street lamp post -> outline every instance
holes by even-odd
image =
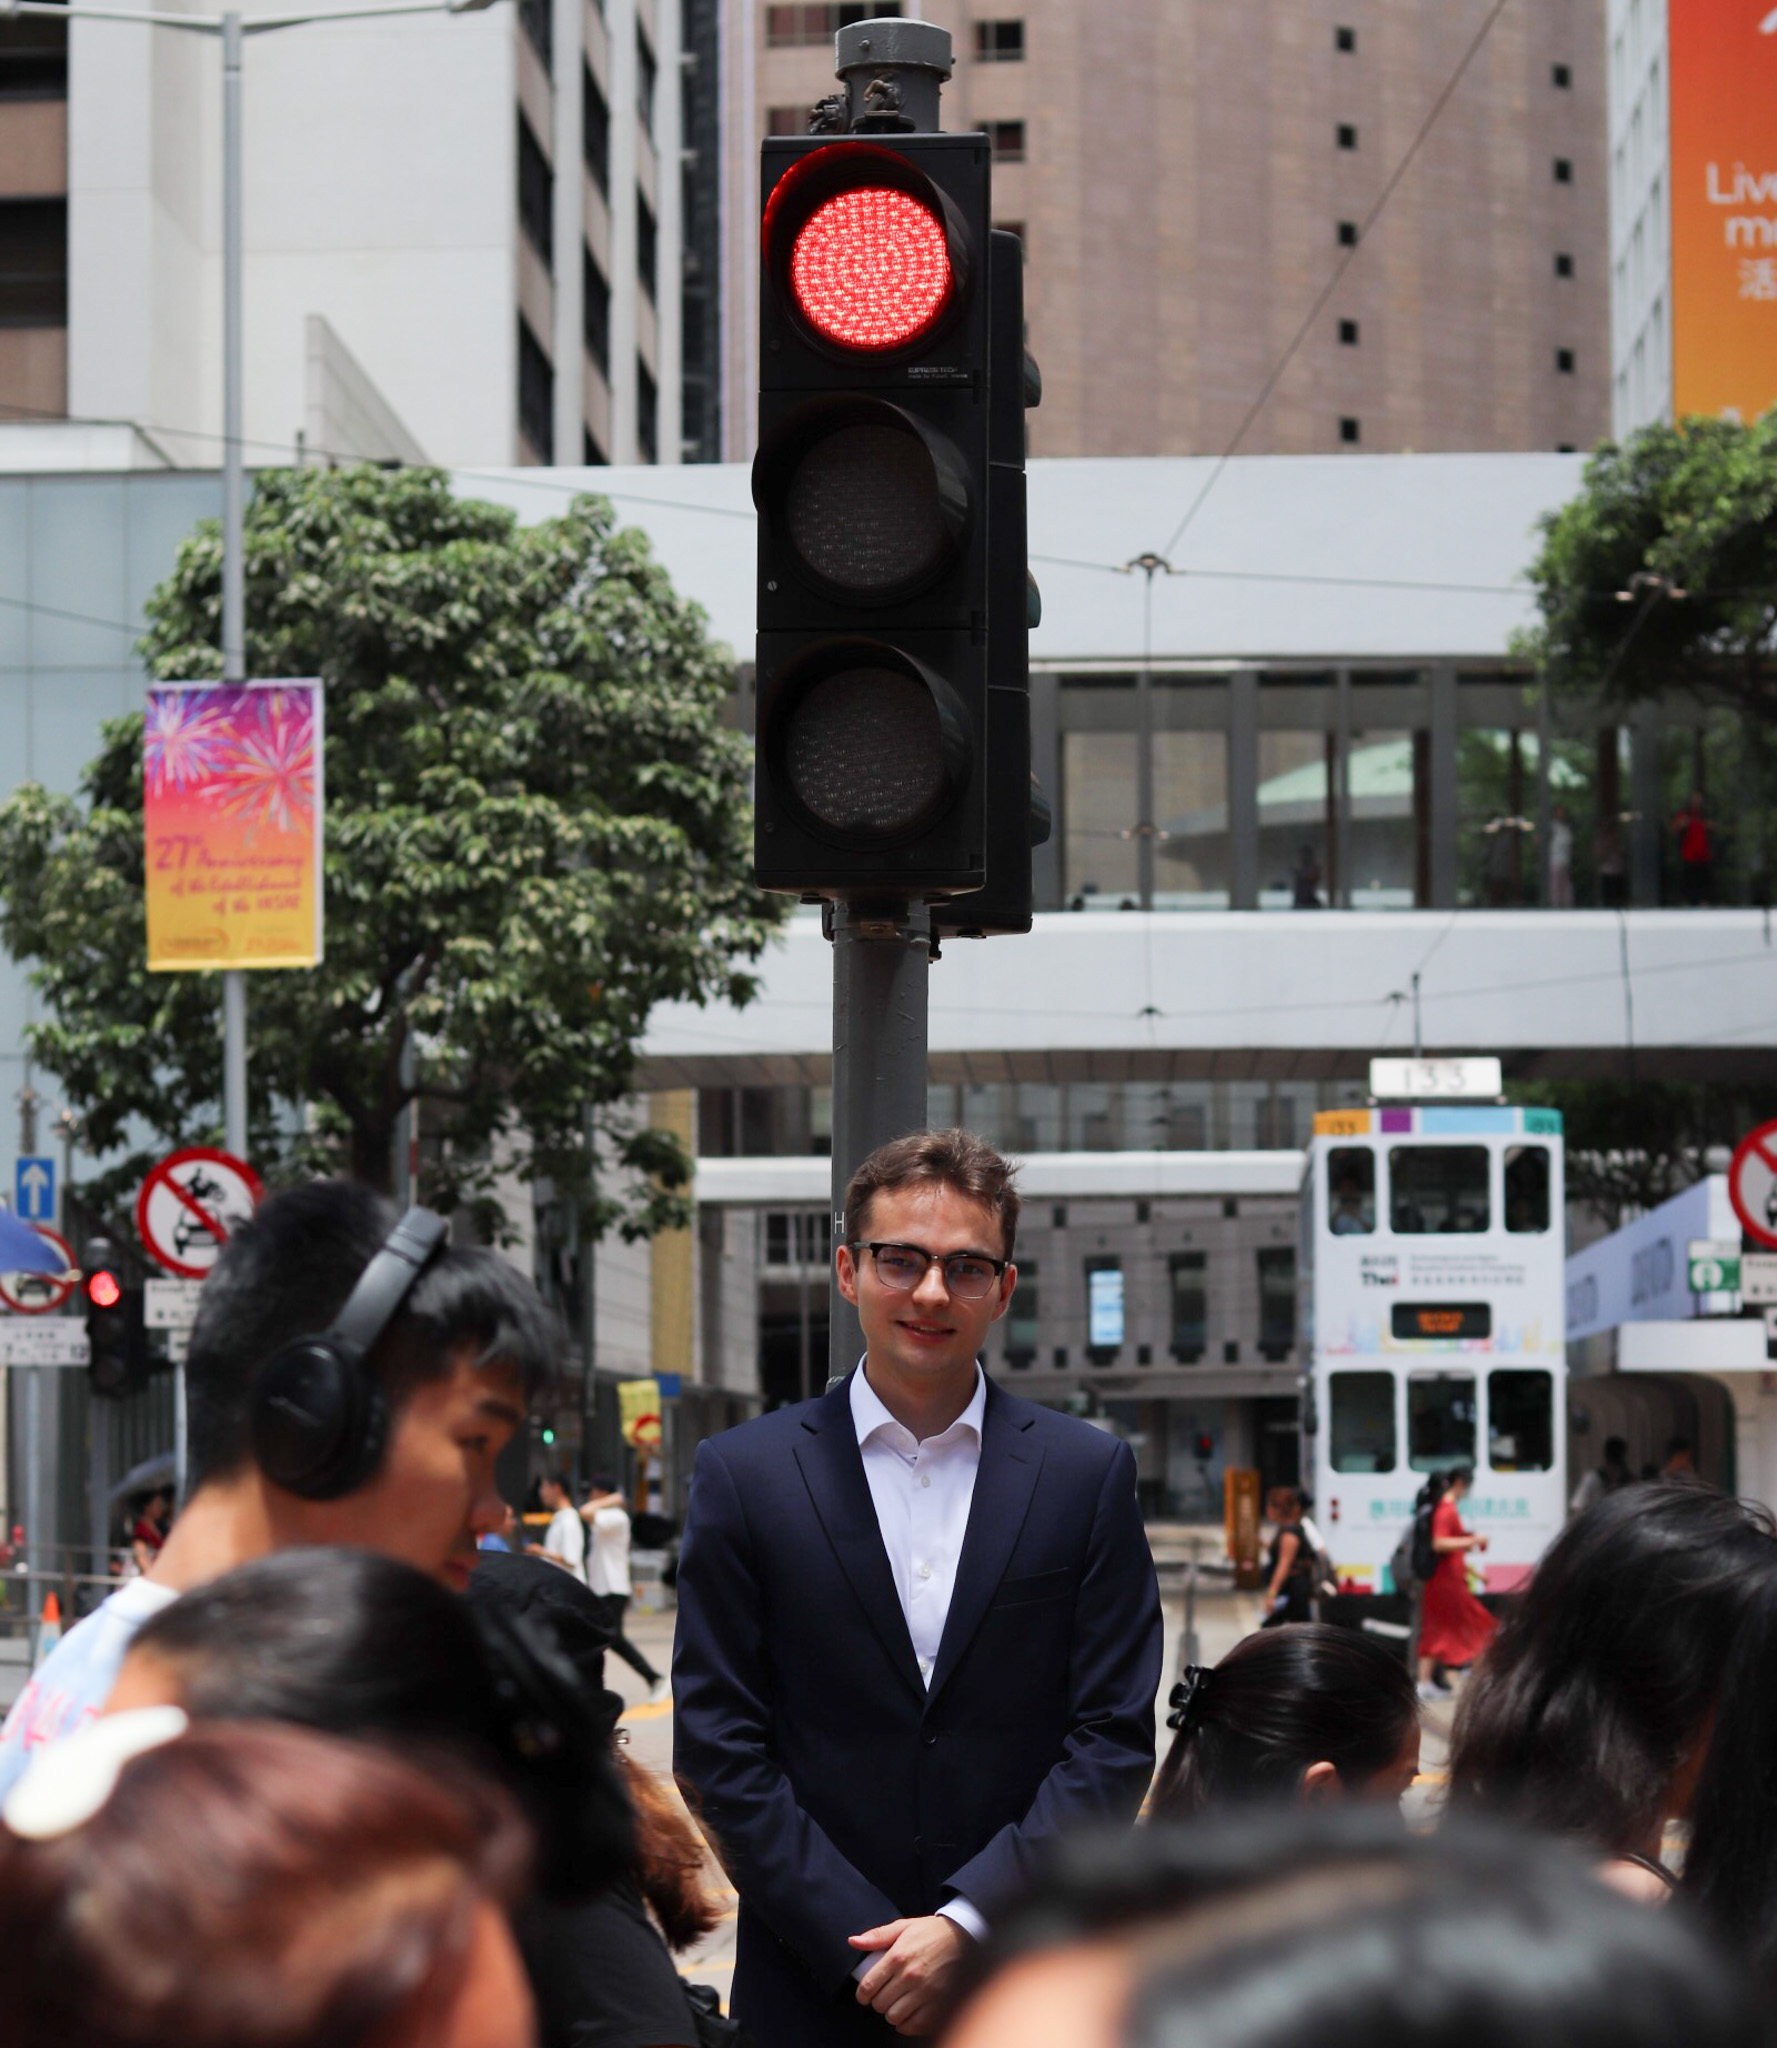
[[[452,15],[485,10],[493,0],[386,0],[384,4],[247,17],[236,7],[217,15],[179,14],[66,4],[60,0],[0,0],[0,19],[33,14],[63,20],[102,20],[219,37],[222,47],[223,123],[222,173],[223,281],[223,538],[222,649],[224,683],[239,684],[246,681],[244,559],[245,470],[243,436],[244,325],[243,286],[242,60],[245,37],[299,26],[402,15]],[[246,971],[228,968],[224,973],[224,1116],[226,1149],[241,1159],[247,1155]]]

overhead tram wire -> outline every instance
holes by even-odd
[[[1170,557],[1267,403],[1317,320],[1361,250],[1367,246],[1370,233],[1504,10],[1509,0],[1495,0],[1482,23],[1359,227],[1356,240],[1339,260],[1240,423],[1228,445],[1216,461],[1207,479],[1159,553]]]

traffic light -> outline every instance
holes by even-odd
[[[984,135],[898,134],[890,138],[770,138],[762,146],[760,445],[752,480],[759,521],[756,875],[761,886],[816,897],[938,897],[983,886],[989,582],[989,150]]]
[[[1051,822],[1048,800],[1032,775],[1029,712],[1029,634],[1040,618],[1040,600],[1028,566],[1024,413],[1040,401],[1040,379],[1024,344],[1023,243],[1015,233],[993,230],[990,257],[988,676],[984,781],[986,886],[933,904],[934,930],[963,937],[1027,933],[1032,921],[1031,850],[1048,839]]]
[[[1195,1460],[1200,1463],[1207,1463],[1212,1460],[1214,1449],[1213,1437],[1207,1432],[1197,1432],[1194,1439]]]
[[[93,1396],[116,1400],[136,1390],[148,1377],[147,1343],[144,1319],[144,1297],[141,1288],[129,1285],[108,1240],[94,1238],[88,1244],[82,1291],[89,1348],[88,1379]]]

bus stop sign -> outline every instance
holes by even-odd
[[[1742,1140],[1733,1156],[1728,1173],[1728,1191],[1732,1205],[1747,1235],[1761,1246],[1777,1250],[1777,1120],[1758,1126]]]

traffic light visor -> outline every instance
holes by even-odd
[[[841,347],[866,351],[898,350],[923,337],[941,317],[952,288],[952,270],[944,225],[930,209],[908,193],[881,186],[865,186],[835,195],[820,205],[796,234],[791,257],[791,281],[798,308],[814,331]]]
[[[99,1270],[88,1275],[86,1283],[86,1292],[88,1300],[95,1308],[108,1309],[116,1306],[121,1298],[122,1290],[115,1276],[107,1270]]]
[[[772,738],[781,787],[815,831],[849,842],[889,846],[921,833],[954,802],[967,778],[970,748],[964,715],[950,687],[914,660],[883,644],[866,642],[829,649],[791,684]]]

